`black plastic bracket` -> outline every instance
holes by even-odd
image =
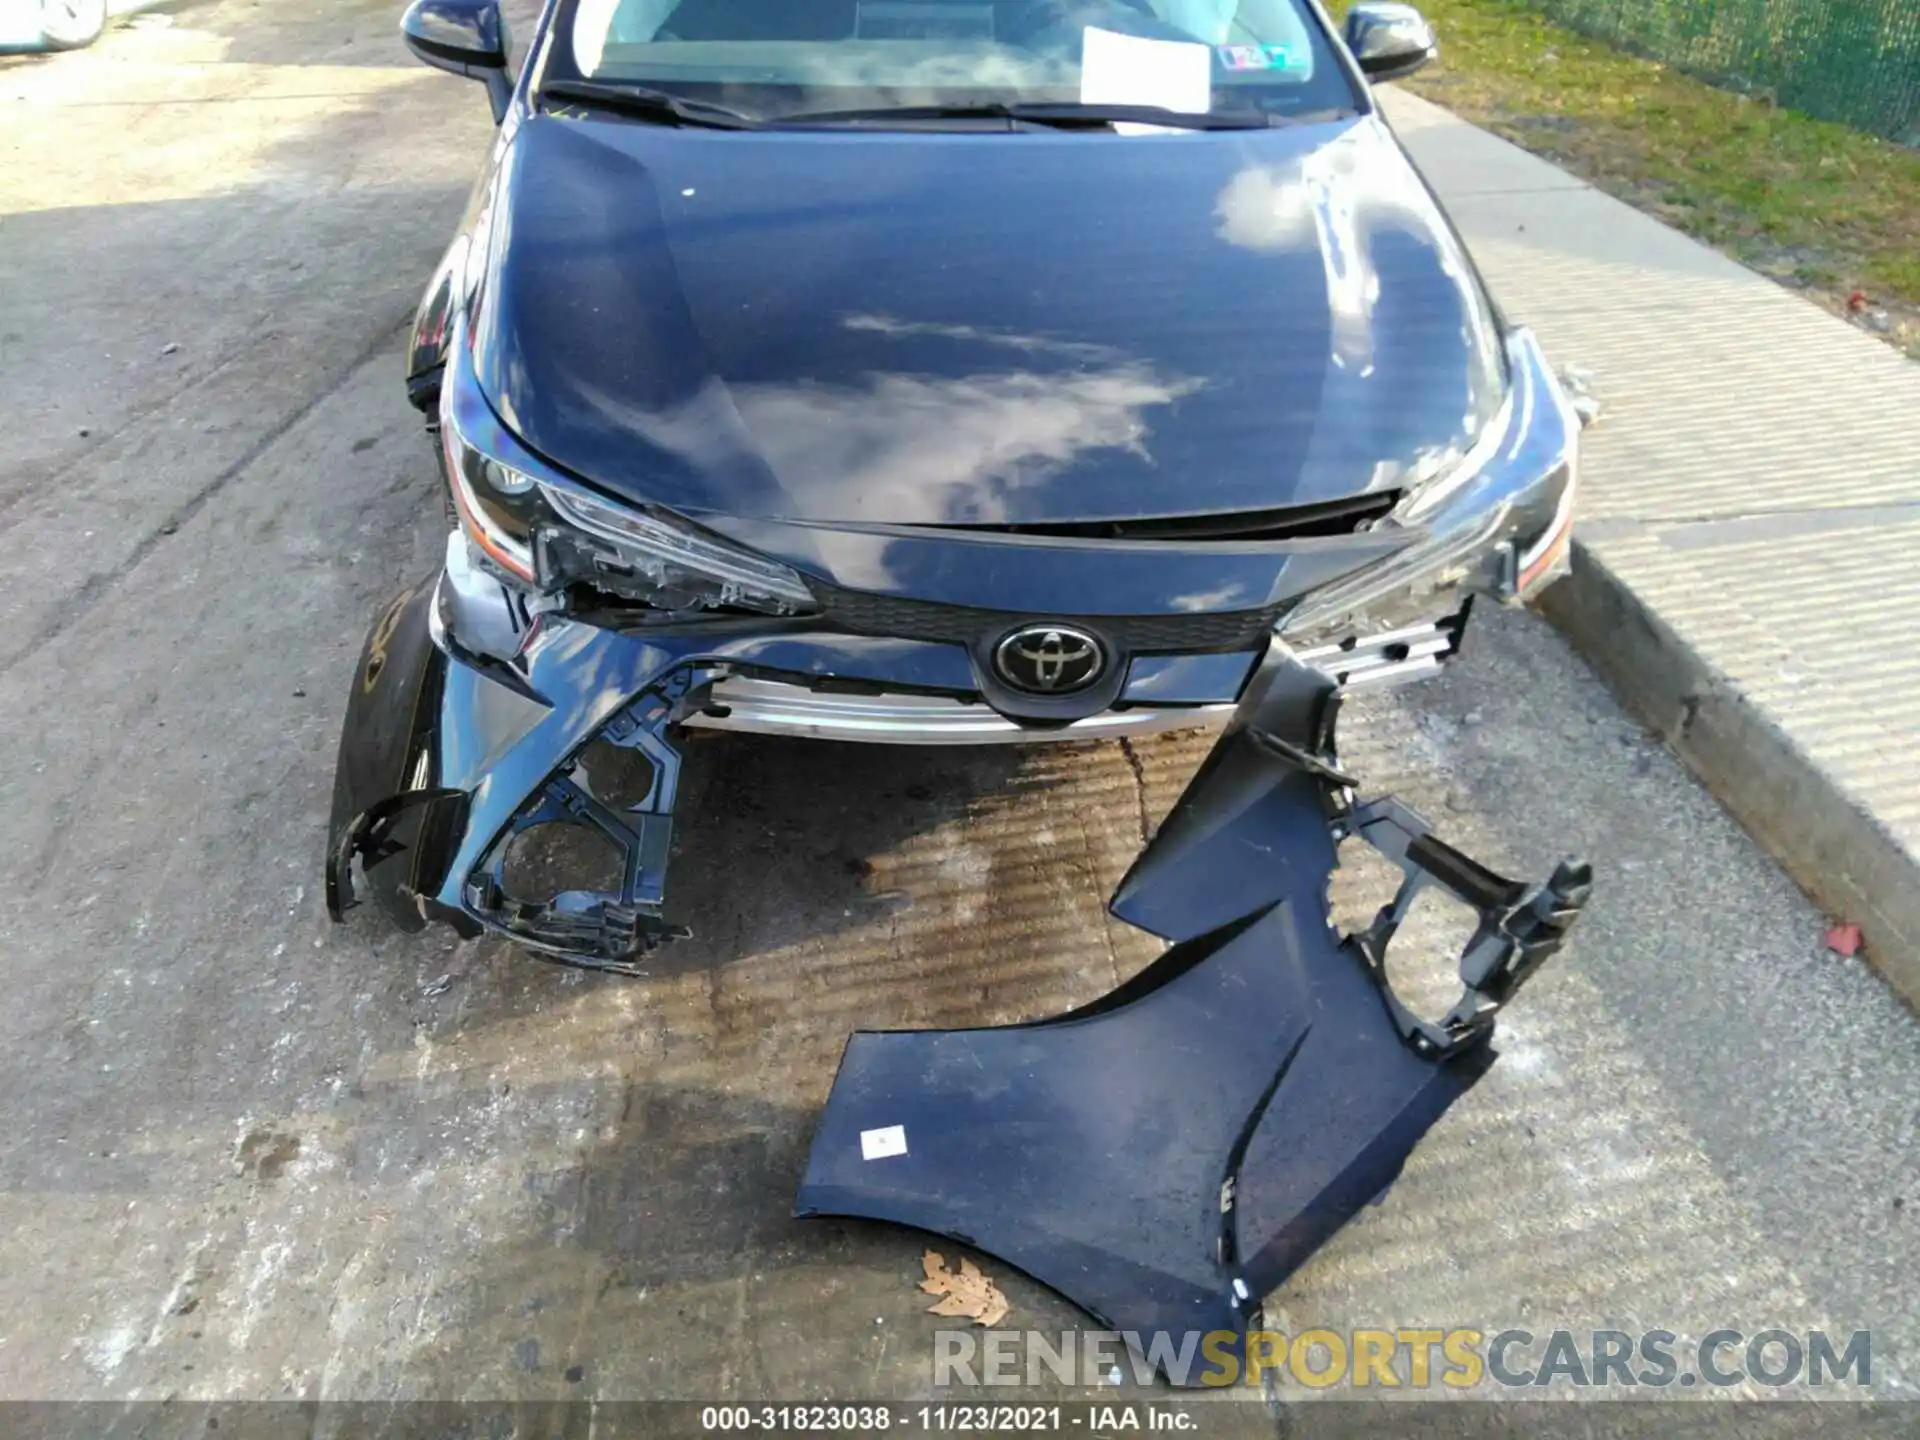
[[[1508,879],[1431,834],[1426,820],[1390,796],[1354,807],[1350,819],[1350,830],[1401,867],[1404,878],[1394,900],[1382,908],[1368,928],[1348,938],[1348,943],[1378,984],[1401,1036],[1418,1054],[1444,1059],[1486,1039],[1495,1016],[1538,968],[1560,948],[1592,891],[1592,866],[1575,858],[1561,861],[1544,884],[1531,886]],[[1439,1021],[1429,1021],[1414,1014],[1393,990],[1386,969],[1386,950],[1422,892],[1434,884],[1475,910],[1479,923],[1459,958],[1462,995]]]
[[[521,944],[568,965],[629,975],[642,974],[637,959],[665,941],[688,937],[687,928],[664,920],[662,911],[681,758],[668,736],[697,680],[693,672],[685,668],[673,671],[608,721],[593,738],[641,754],[650,768],[647,793],[633,805],[619,809],[592,795],[576,754],[559,767],[499,835],[467,882],[467,901],[481,918],[511,933]],[[512,896],[505,877],[506,856],[515,838],[536,826],[558,823],[582,826],[611,842],[621,855],[621,885],[614,891],[567,890],[537,902]]]

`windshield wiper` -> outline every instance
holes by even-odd
[[[1199,113],[1175,112],[1149,105],[1060,102],[993,102],[976,104],[883,107],[788,114],[770,123],[781,128],[813,126],[913,124],[951,120],[1003,120],[1064,129],[1104,129],[1116,123],[1138,123],[1172,128],[1210,130],[1266,128],[1276,121],[1265,113],[1248,111]]]
[[[667,92],[643,87],[568,80],[550,80],[539,91],[542,100],[571,102],[658,123],[725,129],[761,129],[762,121],[719,104],[677,96]]]

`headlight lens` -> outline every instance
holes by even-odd
[[[1435,473],[1408,486],[1406,495],[1390,519],[1410,525],[1423,523],[1438,512],[1462,489],[1473,482],[1498,453],[1514,422],[1515,396],[1511,387],[1491,422],[1484,426],[1470,448]]]
[[[481,558],[505,580],[548,594],[578,584],[665,611],[745,610],[774,616],[811,612],[817,604],[801,577],[789,567],[713,536],[657,508],[623,505],[559,479],[531,476],[483,453],[463,435],[453,415],[452,385],[443,386],[440,416],[441,440],[449,484],[460,523]]]
[[[457,515],[464,530],[482,556],[507,578],[529,585],[536,583],[529,518],[516,500],[534,491],[532,478],[496,462],[471,445],[460,432],[451,409],[452,386],[443,386],[440,404],[440,438],[445,471]]]
[[[1441,516],[1440,523],[1396,552],[1349,575],[1309,592],[1283,620],[1280,631],[1293,639],[1359,627],[1391,628],[1433,615],[1448,602],[1444,597],[1488,570],[1489,550],[1509,521],[1509,505],[1500,503],[1457,517]],[[1416,528],[1446,509],[1444,503],[1474,481],[1498,449],[1513,404],[1509,396],[1498,420],[1463,457],[1443,472],[1413,486],[1393,512],[1373,526],[1376,533]]]

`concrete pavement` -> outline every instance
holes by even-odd
[[[1920,566],[1920,365],[1768,280],[1425,100],[1388,89],[1386,111],[1443,199],[1508,314],[1534,327],[1556,361],[1589,370],[1606,412],[1586,447],[1574,578],[1548,595],[1547,610],[1616,687],[1832,916],[1862,924],[1874,963],[1911,1000],[1920,1003]]]
[[[1102,902],[1209,742],[1192,736],[1052,751],[919,754],[709,738],[693,746],[675,895],[698,935],[631,982],[566,973],[501,945],[328,925],[317,895],[326,801],[342,700],[368,619],[397,585],[431,571],[443,537],[432,460],[399,388],[399,327],[455,218],[490,133],[479,88],[412,66],[393,37],[391,4],[216,0],[54,61],[0,62],[0,383],[13,421],[0,436],[9,619],[0,667],[0,985],[0,1399],[854,1397],[926,1394],[933,1350],[915,1235],[882,1226],[790,1221],[786,1208],[845,1033],[856,1026],[991,1023],[1054,1012],[1102,993],[1153,949],[1103,916]],[[1544,623],[1528,614],[1488,614],[1444,680],[1355,707],[1343,729],[1350,761],[1495,864],[1536,872],[1569,848],[1593,854],[1601,886],[1575,943],[1509,1012],[1500,1066],[1424,1144],[1401,1182],[1270,1300],[1280,1325],[1622,1327],[1873,1330],[1875,1391],[1913,1395],[1920,1027],[1869,971],[1823,952],[1818,912]],[[1084,1325],[1070,1306],[988,1261],[1026,1327]],[[1719,1408],[1699,1429],[1751,1434],[1753,1420]]]

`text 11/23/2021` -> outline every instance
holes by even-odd
[[[905,1436],[977,1433],[1074,1433],[1093,1436],[1134,1432],[1193,1435],[1219,1433],[1204,1426],[1208,1413],[1222,1421],[1234,1406],[1164,1403],[1090,1403],[1063,1405],[834,1403],[830,1404],[716,1405],[701,1408],[700,1429],[706,1433],[782,1431],[860,1435],[896,1434]]]

